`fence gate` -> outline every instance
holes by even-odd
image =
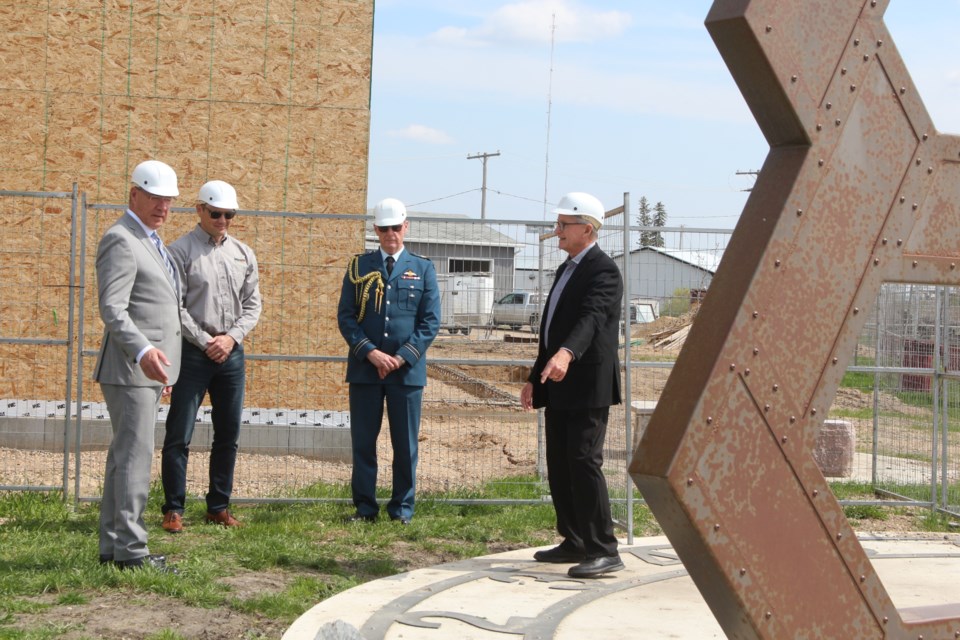
[[[76,265],[78,192],[75,184],[71,192],[34,192],[0,191],[0,330],[0,490],[57,491],[67,494],[70,465],[70,434],[76,282]],[[47,460],[41,465],[24,463],[25,451],[42,450]]]

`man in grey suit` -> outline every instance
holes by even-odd
[[[168,395],[180,371],[181,339],[179,280],[176,269],[156,231],[167,219],[174,198],[179,195],[175,171],[163,162],[148,160],[137,165],[131,175],[128,210],[106,232],[98,245],[96,267],[100,314],[105,326],[94,378],[100,385],[110,416],[113,434],[106,461],[99,530],[100,563],[112,563],[122,569],[149,567],[176,573],[163,556],[149,554],[143,516],[148,496],[158,404],[162,395]]]

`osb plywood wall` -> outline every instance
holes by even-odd
[[[225,179],[237,188],[242,209],[253,210],[360,214],[365,212],[373,10],[373,0],[163,0],[146,2],[73,0],[69,1],[0,3],[0,190],[69,191],[75,182],[91,203],[126,204],[130,170],[149,157],[169,163],[179,174],[181,196],[177,204],[189,207],[203,181]],[[247,349],[256,353],[339,355],[345,350],[336,330],[335,311],[340,282],[349,255],[363,249],[360,224],[332,223],[320,228],[317,222],[240,216],[231,230],[254,248],[260,261],[265,311]],[[69,252],[64,233],[48,234],[49,229],[69,226],[69,206],[46,205],[44,223],[28,227],[47,246],[33,258],[2,253],[0,269],[22,273],[18,290],[4,289],[6,310],[25,316],[3,319],[5,336],[16,327],[52,323],[51,309],[36,300],[55,297],[62,313],[68,271],[55,268]],[[335,398],[342,397],[342,366],[252,365],[246,404],[301,407],[313,387]],[[87,228],[88,264],[85,349],[97,349],[101,325],[96,314],[92,259],[98,237],[120,212],[98,211]],[[63,382],[47,387],[21,383],[13,390],[9,381],[0,381],[0,397],[58,397]],[[0,247],[22,240],[24,215],[12,214],[0,206]],[[195,215],[180,212],[161,231],[168,243],[193,226]],[[3,355],[0,370],[20,367]],[[85,398],[98,393],[94,385],[86,383]],[[34,366],[50,358],[33,354]],[[20,360],[31,362],[31,355],[21,349]]]

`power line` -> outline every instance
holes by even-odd
[[[479,189],[471,189],[459,193],[453,194],[415,203],[408,205],[410,209],[411,208],[422,205],[445,200],[449,199],[470,193],[477,191]]]

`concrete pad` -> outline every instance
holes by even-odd
[[[283,636],[283,640],[324,640],[335,638],[430,640],[457,638],[461,640],[498,640],[509,637],[567,640],[590,638],[616,640],[641,637],[701,640],[726,637],[665,537],[637,538],[632,546],[621,545],[620,552],[626,569],[596,580],[575,580],[565,575],[570,565],[543,564],[532,561],[533,549],[519,550],[422,569],[366,583],[319,603],[298,619]],[[910,534],[904,535],[864,534],[859,538],[897,608],[955,604],[960,609],[960,593],[956,587],[956,576],[960,575],[960,537],[940,534]],[[345,623],[358,631],[356,636],[343,635]]]

